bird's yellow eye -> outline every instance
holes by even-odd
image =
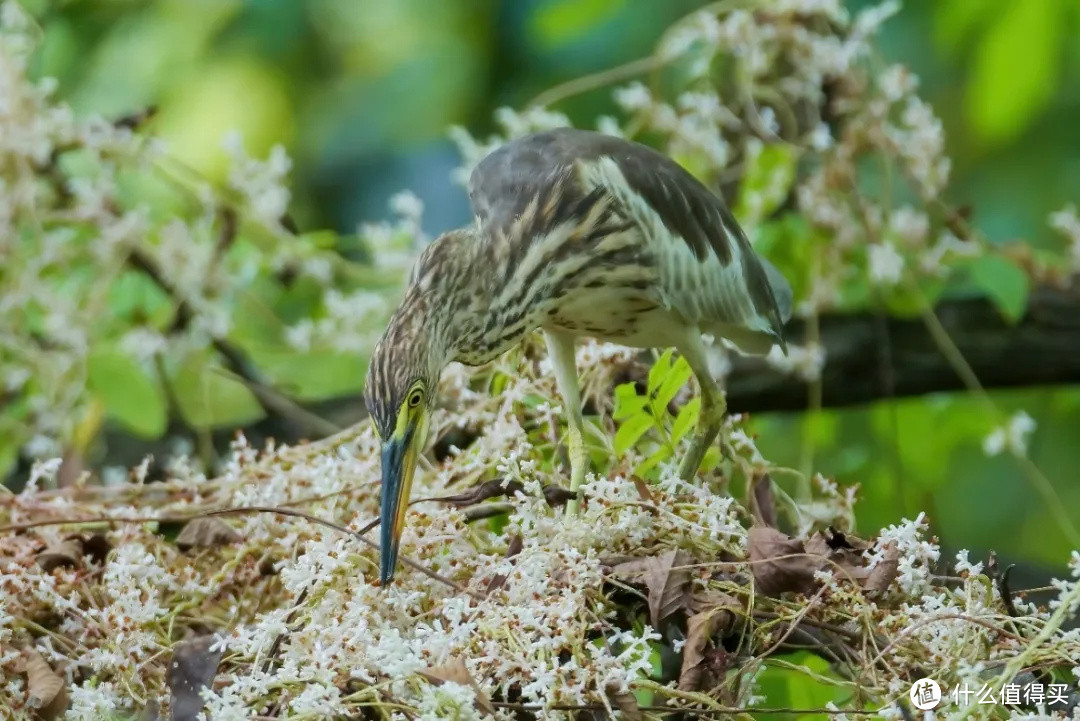
[[[410,408],[414,408],[420,405],[422,398],[422,393],[418,388],[409,395],[408,400],[408,404]]]

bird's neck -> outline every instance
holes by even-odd
[[[442,363],[440,369],[452,360],[472,365],[483,364],[497,357],[505,348],[505,344],[489,343],[488,325],[492,319],[491,306],[493,295],[507,269],[498,265],[496,258],[485,252],[470,228],[446,234],[429,245],[417,262],[412,283],[393,321],[411,326],[411,336],[424,339],[432,363]]]

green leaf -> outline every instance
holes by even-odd
[[[10,430],[3,428],[4,424],[0,424],[0,487],[3,487],[3,481],[14,468],[18,460],[20,448],[20,444],[23,439]]]
[[[719,446],[713,445],[706,452],[702,462],[698,470],[705,472],[710,472],[719,466],[722,459],[722,454]]]
[[[233,378],[223,369],[212,361],[208,352],[195,352],[185,358],[173,377],[173,388],[181,416],[193,428],[234,427],[263,418],[264,412],[251,390],[242,382]]]
[[[652,417],[644,412],[631,417],[621,424],[616,433],[613,443],[614,450],[617,455],[621,455],[634,446],[645,432],[654,427],[654,421]]]
[[[972,128],[983,140],[997,144],[1003,144],[1017,137],[1046,108],[1059,84],[1064,30],[1068,24],[1062,13],[1067,3],[1056,3],[1045,0],[1028,0],[1005,3],[996,15],[995,21],[976,48],[966,105],[967,114]]]
[[[530,22],[530,30],[536,42],[542,46],[549,48],[567,45],[596,32],[601,25],[611,22],[625,6],[627,0],[557,0],[539,5]]]
[[[157,379],[147,373],[133,358],[114,348],[97,348],[91,351],[87,361],[87,386],[91,393],[103,404],[107,417],[120,423],[138,436],[151,439],[158,438],[164,433],[167,423],[166,399]]]
[[[120,319],[133,324],[145,323],[155,328],[162,329],[174,314],[173,304],[166,293],[147,275],[141,271],[127,270],[119,275],[109,288],[108,297],[110,310]]]
[[[750,153],[747,167],[734,210],[739,221],[745,225],[755,225],[775,211],[788,195],[795,179],[798,156],[795,146],[782,143],[760,145],[759,151]]]
[[[678,443],[687,432],[696,425],[700,414],[701,401],[700,397],[695,397],[688,402],[680,409],[673,425],[671,433],[672,443]]]
[[[650,456],[635,468],[635,473],[640,476],[645,476],[651,472],[658,464],[672,457],[673,451],[669,445],[662,445]]]
[[[656,390],[653,399],[657,417],[662,417],[665,413],[668,405],[679,391],[691,377],[692,371],[688,363],[684,357],[680,356],[671,366]]]
[[[339,397],[359,393],[363,388],[366,366],[365,359],[355,353],[346,353],[329,350],[315,350],[304,353],[300,352],[266,353],[253,356],[260,370],[264,372],[275,388],[297,400],[313,401]]]
[[[534,409],[547,402],[547,399],[543,396],[531,393],[525,395],[522,399],[522,404],[527,408]]]
[[[613,413],[613,420],[623,420],[637,414],[642,412],[645,408],[647,404],[647,398],[637,394],[636,385],[633,382],[621,384],[615,388],[615,403]]]
[[[1030,286],[1030,282],[1025,272],[1015,264],[1000,256],[994,255],[987,255],[978,259],[971,267],[971,277],[976,286],[990,297],[1004,318],[1014,323],[1022,317],[1026,309]]]
[[[821,251],[834,241],[822,231],[813,229],[801,214],[788,211],[777,219],[764,222],[749,230],[756,251],[771,261],[790,283],[796,300],[810,295],[816,262],[815,256],[825,254]]]
[[[934,38],[937,45],[955,55],[961,51],[964,44],[982,31],[987,22],[992,21],[1000,11],[1001,2],[972,2],[968,0],[938,0],[934,5]]]
[[[657,391],[671,369],[672,349],[669,348],[664,351],[650,369],[647,381],[647,389],[650,397]]]
[[[927,308],[932,308],[946,287],[945,281],[939,278],[928,277],[915,279],[914,287],[906,283],[894,286],[883,290],[885,305],[890,314],[899,317],[917,317],[924,313]]]

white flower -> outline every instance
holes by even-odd
[[[397,193],[390,198],[390,208],[397,214],[406,218],[415,219],[419,219],[423,212],[424,206],[423,202],[416,194],[409,190],[405,190]]]
[[[250,157],[244,149],[242,139],[238,131],[229,131],[222,140],[222,147],[230,157],[232,165],[229,176],[229,186],[242,195],[255,218],[269,227],[278,227],[281,220],[286,214],[291,195],[284,183],[291,168],[291,160],[282,145],[274,145],[266,161],[260,161]]]
[[[808,136],[808,143],[810,147],[819,152],[827,150],[835,145],[829,126],[825,123],[821,121]]]
[[[894,210],[889,219],[889,230],[907,245],[912,246],[920,245],[924,243],[929,233],[930,223],[926,214],[917,210],[908,204]]]
[[[772,367],[785,373],[796,375],[806,382],[811,382],[821,377],[821,372],[824,366],[826,358],[825,348],[819,344],[814,344],[803,346],[789,344],[786,356],[780,346],[774,344],[765,358],[766,362]]]
[[[971,563],[968,558],[969,552],[966,548],[957,552],[956,556],[955,569],[957,573],[975,576],[981,573],[983,569],[983,565],[981,562]]]
[[[1069,256],[1073,270],[1080,270],[1080,217],[1074,204],[1070,204],[1051,214],[1049,220],[1051,227],[1063,235],[1069,243]]]
[[[1005,451],[1021,457],[1026,456],[1029,438],[1037,426],[1035,422],[1026,412],[1021,410],[1014,414],[1006,425],[993,430],[983,441],[983,451],[988,456],[996,456]]]
[[[901,281],[904,265],[904,259],[891,244],[883,243],[868,245],[869,278],[876,283],[889,286],[895,285]]]
[[[635,82],[627,86],[614,90],[613,95],[616,103],[626,112],[635,112],[650,109],[653,105],[653,99],[649,90],[642,82]]]
[[[599,132],[616,137],[626,137],[617,119],[608,115],[603,115],[597,118],[596,127]]]

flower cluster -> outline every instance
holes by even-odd
[[[753,608],[753,622],[711,632],[741,634],[749,656],[776,647],[775,617],[848,630],[875,629],[873,643],[837,641],[858,658],[837,682],[889,706],[926,664],[972,679],[986,669],[961,662],[976,657],[1002,662],[1027,652],[1032,663],[1077,655],[1080,639],[1052,625],[1051,612],[1080,604],[1080,583],[1056,581],[1059,594],[1047,610],[1023,605],[1031,631],[1046,628],[1045,640],[1034,647],[994,631],[1003,617],[1002,599],[964,554],[956,560],[959,588],[933,575],[940,552],[921,517],[883,530],[860,562],[871,575],[894,563],[885,592],[872,592],[830,573],[821,592],[767,595],[755,588],[750,512],[723,489],[771,470],[740,417],[729,419],[722,432],[734,455],[701,481],[688,484],[675,475],[675,463],[661,463],[657,480],[644,487],[627,474],[643,457],[635,447],[588,477],[582,512],[570,518],[546,501],[544,487],[567,483],[555,444],[561,432],[554,383],[521,349],[476,372],[452,367],[442,382],[443,406],[433,444],[449,433],[461,444],[417,476],[414,499],[438,498],[476,483],[502,478],[502,521],[491,525],[477,509],[420,500],[410,507],[401,555],[426,568],[430,576],[404,566],[390,587],[379,588],[376,552],[359,538],[300,519],[260,513],[236,515],[212,528],[220,535],[178,546],[165,524],[209,508],[266,506],[296,509],[359,531],[378,513],[379,440],[368,423],[316,444],[255,450],[240,435],[222,475],[209,481],[189,472],[159,485],[142,483],[54,492],[32,489],[0,500],[3,524],[79,517],[94,521],[0,533],[0,668],[10,681],[0,688],[0,705],[23,718],[33,695],[21,666],[29,648],[58,672],[70,698],[67,719],[138,713],[151,699],[167,698],[169,658],[190,633],[208,634],[219,671],[203,692],[207,719],[247,719],[253,714],[344,716],[374,705],[393,718],[482,718],[487,703],[515,700],[495,717],[513,719],[515,704],[528,708],[602,704],[624,708],[638,689],[677,697],[676,681],[657,677],[656,654],[700,652],[702,645],[668,623],[657,624],[632,584],[668,584],[687,617],[697,609]],[[603,396],[637,359],[614,346],[593,345],[578,353],[583,372]],[[820,476],[804,538],[823,527],[850,528],[852,496]],[[732,703],[755,703],[758,664],[750,661]],[[663,577],[647,570],[671,554],[683,559]],[[36,469],[43,486],[59,465],[51,462]],[[503,391],[497,395],[471,391],[497,380]]]

